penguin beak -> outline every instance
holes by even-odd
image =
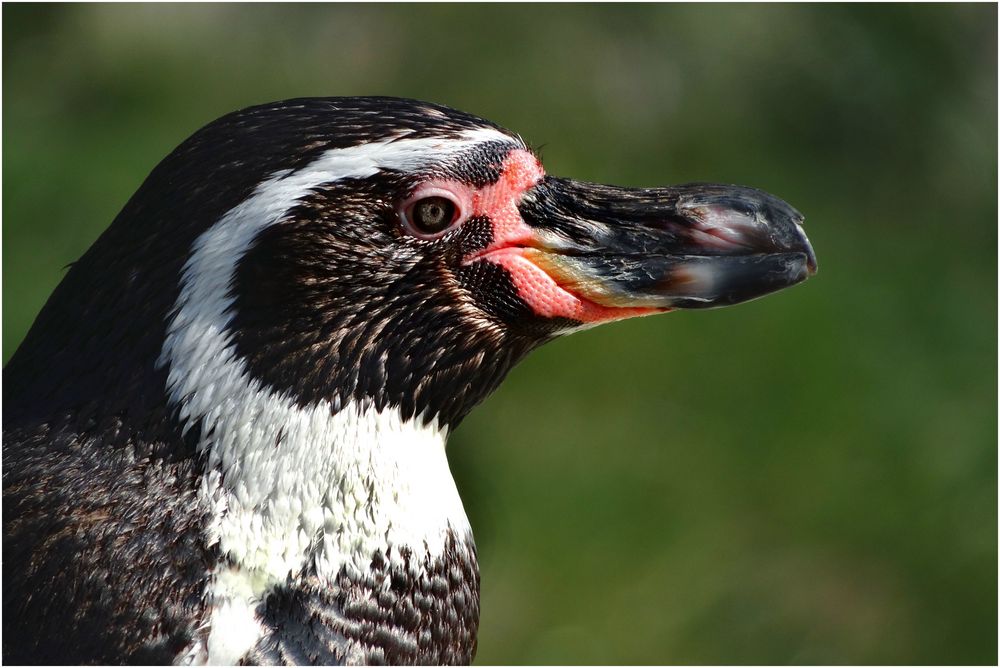
[[[660,311],[676,308],[704,308],[730,305],[753,299],[801,282],[817,272],[816,256],[802,228],[803,216],[788,204],[762,191],[736,185],[693,184],[651,189],[627,189],[546,176],[524,192],[517,208],[531,233],[529,240],[520,239],[518,253],[570,294],[605,308]]]

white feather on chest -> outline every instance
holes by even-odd
[[[209,540],[242,567],[251,570],[276,583],[295,576],[312,563],[321,578],[333,579],[343,566],[366,570],[375,550],[406,546],[435,556],[443,553],[450,529],[460,537],[471,531],[445,456],[445,432],[401,420],[395,410],[361,412],[352,403],[333,416],[325,402],[303,410],[260,390],[255,401],[236,403],[215,423],[202,497],[213,510],[214,521],[209,528]]]

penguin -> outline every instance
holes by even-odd
[[[296,99],[259,105],[228,114],[197,131],[156,166],[103,234],[67,272],[3,371],[3,660],[8,663],[281,664],[464,664],[474,659],[479,618],[479,571],[471,528],[449,469],[445,447],[448,436],[526,354],[559,336],[624,318],[740,303],[801,282],[818,268],[799,213],[779,198],[749,187],[699,183],[637,190],[549,176],[529,144],[494,123],[438,104],[386,97]]]

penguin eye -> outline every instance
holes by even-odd
[[[433,240],[443,236],[464,223],[474,209],[475,192],[469,185],[451,180],[437,179],[420,184],[410,193],[409,197],[398,204],[396,210],[400,225],[405,233],[424,240]]]
[[[406,217],[415,231],[427,235],[435,235],[444,231],[450,227],[458,217],[458,207],[451,199],[440,196],[430,196],[416,201],[408,208]]]

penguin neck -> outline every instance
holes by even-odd
[[[198,429],[197,447],[206,464],[201,496],[209,511],[208,539],[237,567],[253,572],[265,582],[280,583],[310,570],[323,579],[335,578],[342,568],[361,568],[369,564],[374,550],[406,547],[433,555],[441,551],[450,534],[466,540],[470,529],[444,454],[447,430],[432,417],[405,415],[393,405],[375,404],[344,386],[341,392],[305,402],[291,391],[274,388],[239,352],[236,340],[237,299],[233,288],[238,266],[263,231],[276,224],[313,186],[357,174],[356,153],[333,150],[317,163],[295,172],[278,172],[259,184],[248,198],[228,211],[194,241],[180,278],[180,289],[171,311],[157,366],[167,371],[166,394],[184,430]],[[344,360],[341,364],[356,369],[360,360]]]
[[[260,235],[319,184],[374,173],[366,161],[358,173],[358,154],[333,150],[318,164],[293,172],[276,172],[196,239],[181,273],[178,296],[170,312],[156,368],[166,372],[166,396],[183,431],[192,433],[204,468],[198,497],[206,513],[206,540],[222,556],[206,589],[207,617],[202,633],[180,660],[234,663],[248,656],[258,663],[277,663],[280,657],[260,653],[277,642],[279,621],[267,616],[280,605],[264,604],[269,597],[292,596],[296,610],[313,603],[336,617],[331,622],[343,650],[326,662],[344,662],[358,647],[380,648],[383,642],[366,634],[385,631],[385,622],[369,622],[364,611],[374,609],[379,619],[402,620],[393,630],[401,639],[399,647],[382,657],[391,663],[471,660],[478,617],[478,575],[470,528],[445,456],[446,427],[385,402],[377,403],[347,387],[306,401],[291,389],[278,387],[240,354],[237,342],[237,268]],[[455,610],[442,618],[450,633],[423,638],[438,612]],[[358,370],[359,360],[344,360],[340,365]],[[418,612],[418,599],[432,604],[428,611]],[[440,574],[456,574],[453,582]]]
[[[206,618],[200,633],[178,661],[232,664],[245,658],[264,664],[281,662],[281,655],[266,653],[278,643],[280,620],[270,619],[268,611],[288,606],[265,604],[271,597],[292,597],[288,605],[297,610],[323,610],[339,641],[326,662],[438,663],[471,660],[478,621],[478,572],[471,530],[445,456],[446,429],[435,420],[407,419],[392,405],[376,408],[370,400],[354,398],[337,407],[324,398],[307,404],[258,380],[237,351],[228,328],[228,305],[220,312],[189,283],[183,288],[158,363],[167,373],[166,392],[182,429],[191,433],[204,467],[198,497],[206,516],[205,539],[222,556],[205,588]],[[450,610],[447,633],[423,638],[436,610]],[[378,639],[389,632],[384,619],[405,621],[388,635],[400,641],[389,646]],[[420,601],[432,606],[418,613]],[[367,654],[385,650],[385,657]]]

